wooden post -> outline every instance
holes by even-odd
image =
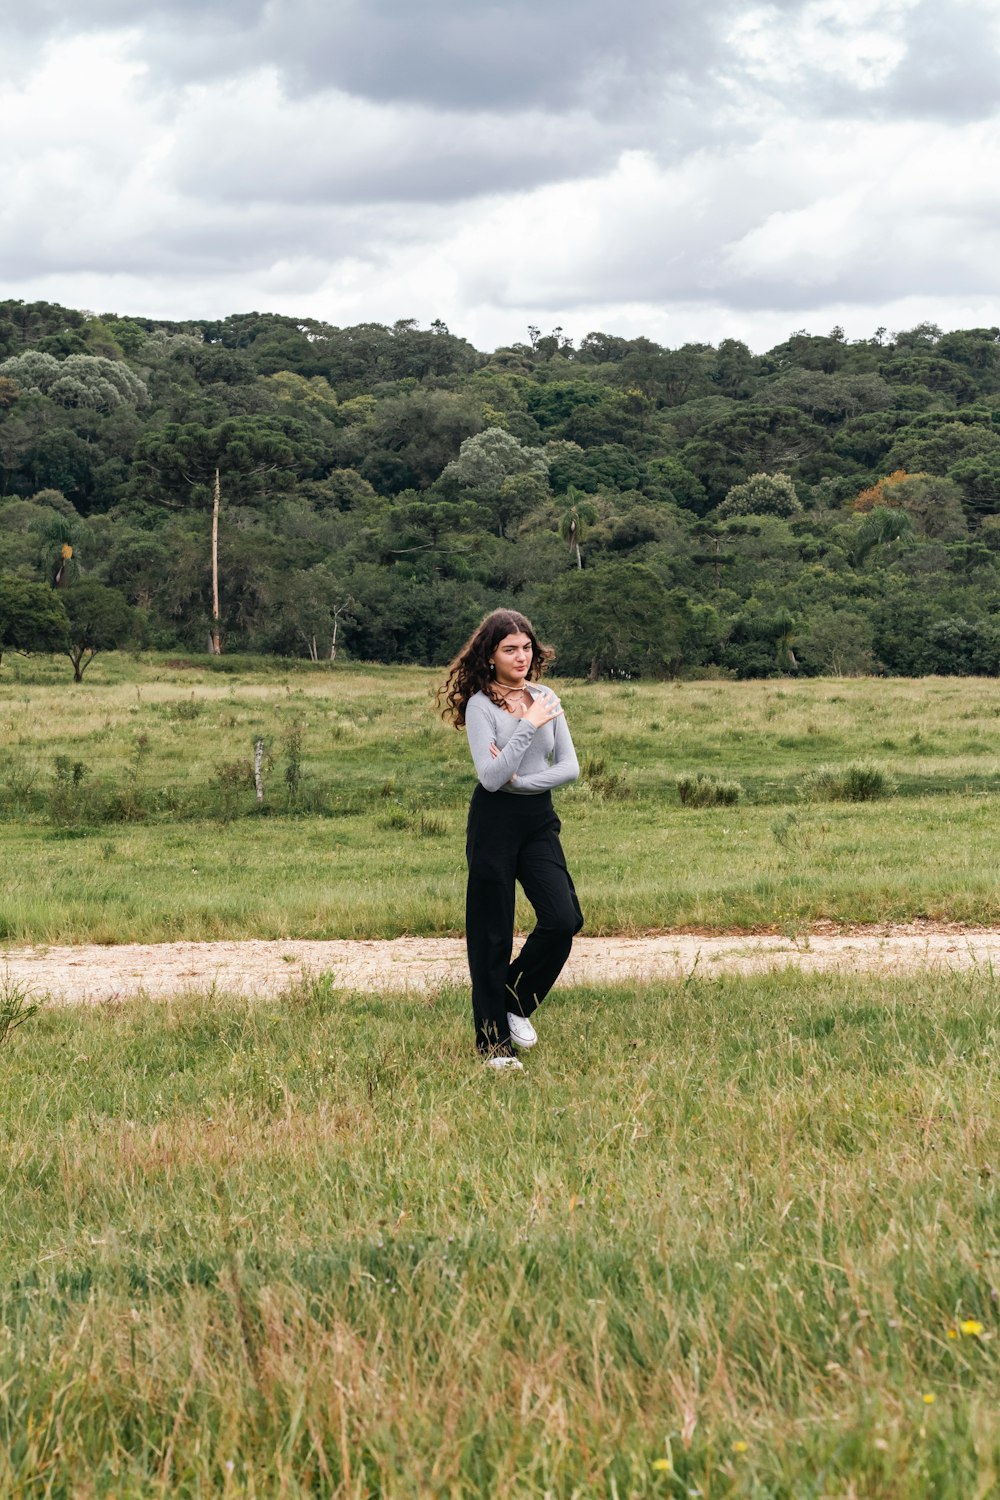
[[[210,637],[210,649],[212,655],[221,655],[221,631],[218,570],[218,530],[221,488],[219,467],[216,467],[214,482],[212,532],[212,625]]]
[[[259,806],[263,803],[264,794],[262,776],[262,765],[264,750],[264,741],[261,737],[255,740],[254,773],[256,792],[256,799]]]

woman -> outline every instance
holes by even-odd
[[[477,1048],[494,1069],[520,1069],[511,1044],[526,1050],[538,1041],[529,1017],[550,990],[569,955],[573,937],[584,921],[559,840],[560,824],[552,805],[551,789],[578,777],[578,762],[559,700],[550,689],[534,685],[554,653],[539,643],[530,622],[518,612],[498,609],[486,617],[453,661],[438,698],[444,701],[443,715],[458,728],[465,726],[479,782],[473,793],[468,820],[466,932]],[[515,959],[511,960],[517,879],[535,910],[537,923]]]

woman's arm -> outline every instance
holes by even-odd
[[[480,783],[487,791],[497,792],[514,776],[536,732],[536,726],[526,719],[521,719],[506,746],[494,758],[489,747],[494,743],[494,728],[488,707],[484,703],[470,700],[466,708],[466,728],[470,749]]]
[[[579,775],[579,764],[570,733],[564,715],[553,719],[554,737],[554,746],[551,763],[540,771],[525,775],[517,775],[515,785],[518,790],[528,792],[549,790],[577,779]]]

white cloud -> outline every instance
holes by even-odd
[[[193,18],[178,1],[153,6],[141,25],[75,34],[40,30],[33,62],[0,98],[5,154],[0,173],[0,295],[157,316],[219,316],[253,307],[347,321],[443,318],[483,347],[523,337],[528,321],[580,335],[596,327],[675,342],[737,336],[763,348],[800,326],[895,327],[929,318],[944,324],[999,321],[990,301],[1000,246],[1000,218],[990,189],[1000,170],[1000,105],[994,106],[997,16],[988,2],[954,0],[947,46],[931,0],[804,0],[735,9],[727,0],[678,6],[676,36],[649,0],[620,6],[621,43],[600,75],[594,71],[609,12],[588,1],[565,65],[572,76],[544,94],[544,70],[533,56],[523,88],[498,77],[488,103],[464,97],[468,80],[403,86],[400,48],[354,77],[300,76],[305,52],[351,20],[342,37],[357,54],[367,34],[358,6],[329,7],[302,0],[211,11],[204,30],[235,39],[228,79],[177,75]],[[451,50],[488,70],[490,31],[471,22]],[[260,48],[296,10],[303,25],[265,67]],[[961,61],[967,61],[970,90],[943,115]],[[402,0],[375,0],[374,38]],[[131,11],[122,0],[100,0],[104,25]],[[459,0],[433,0],[438,31]]]
[[[439,204],[580,174],[581,163],[614,162],[616,131],[603,129],[583,110],[555,114],[531,108],[511,119],[485,110],[463,115],[422,105],[374,103],[336,90],[308,100],[287,97],[270,68],[219,87],[191,87],[177,126],[167,168],[180,190],[218,201],[327,204],[428,202]]]
[[[905,23],[918,0],[809,0],[797,13],[787,14],[770,5],[750,6],[737,17],[729,33],[730,46],[742,64],[748,81],[774,88],[796,86],[804,77],[821,75],[844,86],[864,92],[880,88],[906,55]]]

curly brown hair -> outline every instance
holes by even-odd
[[[497,645],[508,635],[523,633],[529,636],[532,649],[532,660],[526,676],[528,680],[537,680],[554,657],[554,649],[540,643],[530,621],[518,611],[499,609],[487,615],[450,663],[445,681],[437,691],[436,700],[443,717],[457,729],[464,727],[466,706],[475,693],[481,691],[497,701],[493,688],[493,673],[490,658]]]

